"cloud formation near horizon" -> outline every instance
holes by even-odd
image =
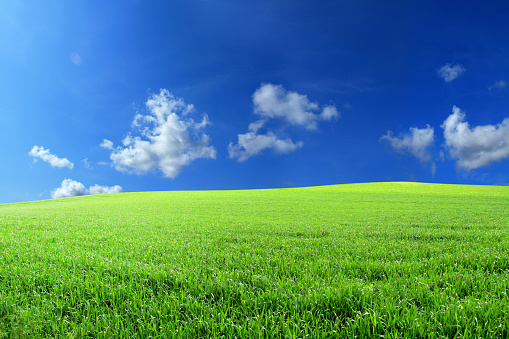
[[[104,186],[96,185],[92,186],[87,190],[83,184],[77,181],[70,179],[64,179],[61,184],[62,185],[51,192],[51,197],[55,199],[56,198],[70,197],[77,196],[97,194],[114,193],[118,193],[123,191],[122,187],[118,185],[112,186]]]
[[[444,131],[445,145],[449,152],[450,157],[457,160],[456,165],[460,168],[464,169],[468,171],[489,165],[507,158],[509,158],[509,118],[504,119],[501,124],[493,125],[476,126],[472,129],[465,120],[466,115],[457,106],[453,106],[452,113],[444,122],[441,126]]]
[[[381,137],[379,141],[387,140],[392,148],[396,150],[398,153],[403,154],[407,153],[412,155],[419,159],[421,163],[431,163],[431,170],[433,175],[435,174],[436,166],[432,159],[432,155],[429,149],[434,144],[434,128],[427,125],[426,128],[421,129],[413,127],[410,128],[410,134],[406,134],[395,137],[392,131],[388,131],[387,134]]]
[[[49,149],[45,149],[41,146],[33,146],[33,147],[28,154],[34,158],[34,160],[40,159],[48,163],[53,167],[60,167],[58,168],[66,167],[73,170],[74,164],[66,158],[60,158],[53,154],[51,154]]]
[[[291,125],[305,128],[307,130],[317,130],[317,125],[318,121],[329,121],[338,118],[340,115],[335,106],[331,105],[324,106],[320,109],[319,105],[315,102],[310,102],[307,96],[294,92],[285,90],[282,85],[262,84],[253,95],[254,113],[259,116],[259,119],[248,126],[248,132],[244,134],[238,134],[238,139],[237,144],[229,143],[228,150],[230,159],[237,159],[237,161],[242,162],[266,149],[272,149],[279,154],[284,154],[292,152],[304,145],[302,141],[295,142],[289,138],[284,138],[269,130],[264,133],[258,133],[270,120],[281,120]]]
[[[464,67],[458,64],[454,65],[447,63],[447,64],[443,66],[437,70],[438,75],[444,79],[444,81],[448,83],[451,82],[461,75],[461,74],[465,72],[465,71]]]
[[[207,114],[202,116],[201,121],[197,122],[188,117],[194,110],[194,106],[186,104],[181,98],[177,98],[166,89],[161,89],[159,94],[154,94],[149,97],[146,103],[148,110],[148,115],[137,114],[131,125],[132,130],[139,132],[140,136],[133,136],[131,132],[122,140],[123,146],[114,147],[110,140],[104,139],[100,146],[111,151],[110,157],[116,170],[127,173],[144,174],[158,170],[167,178],[175,178],[182,170],[182,169],[198,158],[211,159],[216,159],[216,149],[209,145],[209,136],[200,130],[210,124]]]

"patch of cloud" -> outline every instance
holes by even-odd
[[[41,146],[33,146],[33,147],[28,154],[34,158],[34,160],[40,159],[48,163],[53,167],[66,167],[70,169],[74,168],[74,164],[66,158],[60,158],[55,155],[50,153],[50,150],[45,148]]]
[[[441,150],[439,151],[439,155],[438,159],[440,159],[443,163],[445,160],[445,154],[443,150]]]
[[[93,194],[116,193],[122,192],[122,187],[118,185],[112,186],[104,186],[96,185],[92,186],[88,189],[81,183],[77,181],[70,179],[64,179],[61,184],[62,185],[51,192],[51,198],[58,198],[78,196],[89,195]]]
[[[490,85],[489,90],[492,91],[494,89],[502,89],[506,87],[507,87],[507,85],[506,81],[502,80],[495,82],[491,87]]]
[[[78,66],[82,65],[82,61],[83,61],[81,56],[77,53],[72,53],[70,56],[71,62],[76,65]]]
[[[113,143],[105,138],[99,146],[112,150],[110,157],[116,170],[127,173],[144,174],[158,170],[167,178],[174,178],[181,172],[183,168],[199,158],[210,159],[216,159],[216,149],[208,144],[211,138],[200,130],[210,124],[207,114],[201,117],[201,121],[197,122],[188,117],[194,110],[194,106],[186,104],[181,98],[177,98],[166,89],[161,89],[159,94],[154,94],[149,97],[146,103],[148,110],[148,115],[137,114],[131,125],[132,130],[138,132],[141,136],[134,136],[130,132],[122,141],[123,146],[113,147]]]
[[[388,131],[387,134],[381,137],[379,141],[387,141],[394,150],[401,154],[409,154],[415,156],[422,163],[431,163],[431,171],[433,176],[436,171],[436,165],[432,160],[432,155],[430,149],[434,142],[434,128],[427,125],[426,128],[419,129],[414,127],[410,128],[410,133],[398,136],[394,136],[392,131]]]
[[[112,186],[103,186],[96,184],[94,186],[90,186],[89,189],[89,194],[93,195],[94,194],[98,194],[115,193],[119,193],[123,191],[122,187],[118,185]]]
[[[113,146],[113,142],[107,139],[103,139],[103,140],[99,146],[106,149],[112,150],[114,149]]]
[[[75,196],[80,196],[89,194],[88,190],[85,187],[82,183],[69,179],[64,179],[62,182],[60,187],[55,189],[51,193],[51,197],[54,198],[70,197]]]
[[[83,165],[86,169],[93,169],[93,167],[89,161],[88,158],[84,158],[82,161]]]
[[[458,64],[453,65],[449,63],[448,63],[437,70],[438,75],[444,79],[444,81],[448,83],[451,82],[461,75],[461,74],[465,72],[465,68],[462,66]]]
[[[327,106],[323,107],[320,114],[314,114],[320,110],[319,106],[316,102],[312,102],[304,95],[290,91],[286,91],[281,85],[264,84],[253,93],[254,113],[260,115],[261,119],[281,118],[293,125],[301,126],[309,130],[317,130],[317,121],[322,120],[328,120],[339,117],[339,113],[334,106]]]
[[[232,159],[236,158],[240,162],[246,161],[250,157],[258,154],[267,149],[272,149],[279,154],[286,154],[294,151],[303,146],[303,142],[301,141],[295,143],[290,139],[279,139],[275,134],[270,131],[265,134],[258,134],[254,131],[252,131],[247,133],[238,135],[238,143],[234,145],[231,141],[228,148],[230,158]]]
[[[329,121],[330,120],[335,119],[339,117],[339,113],[336,108],[337,107],[330,105],[332,106],[325,106],[319,116],[321,120]]]
[[[432,162],[431,165],[431,170],[432,176],[435,176],[436,172],[436,166],[435,162]]]
[[[339,118],[340,114],[334,105],[328,105],[321,107],[316,102],[312,102],[304,95],[294,92],[285,90],[282,85],[262,84],[253,95],[254,113],[259,116],[259,119],[249,124],[247,133],[239,134],[237,144],[229,143],[228,150],[230,159],[236,159],[240,162],[245,161],[252,156],[259,154],[266,149],[272,149],[279,154],[286,154],[294,151],[304,145],[302,141],[295,142],[289,138],[283,138],[269,130],[264,133],[258,133],[270,119],[282,120],[293,126],[303,127],[308,130],[316,130],[318,121],[328,121]]]
[[[504,119],[501,124],[493,125],[476,126],[472,129],[465,120],[466,115],[457,106],[453,106],[452,113],[444,122],[441,126],[444,130],[445,146],[447,149],[450,157],[457,160],[456,164],[458,168],[464,169],[468,171],[483,167],[502,160],[509,158],[509,118]]]

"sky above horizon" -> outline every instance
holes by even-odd
[[[0,203],[25,201],[110,192],[271,188],[388,181],[414,181],[439,183],[509,185],[509,3],[500,0],[480,3],[445,1],[318,1],[177,0],[171,1],[54,1],[48,2],[0,1],[0,141],[4,146],[0,169]]]

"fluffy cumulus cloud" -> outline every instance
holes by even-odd
[[[432,155],[430,149],[434,142],[434,129],[428,125],[426,127],[421,129],[412,127],[409,134],[394,136],[392,131],[388,131],[387,134],[381,137],[379,141],[387,141],[391,147],[401,154],[410,154],[416,157],[423,163],[431,163],[432,174],[435,175],[436,166],[432,159]]]
[[[93,194],[116,193],[122,192],[122,187],[118,185],[112,186],[104,186],[96,185],[92,186],[88,189],[81,183],[77,181],[70,179],[64,179],[61,184],[62,185],[51,192],[51,198],[58,198],[78,196]]]
[[[283,138],[270,131],[263,133],[259,133],[265,126],[269,120],[281,120],[291,125],[302,127],[308,130],[316,130],[318,121],[328,121],[338,118],[340,115],[335,106],[331,105],[320,107],[318,103],[309,101],[306,95],[286,90],[281,85],[263,84],[253,94],[254,113],[260,118],[248,126],[248,132],[244,134],[238,134],[238,140],[236,144],[230,143],[228,149],[230,158],[242,162],[266,149],[273,149],[276,153],[283,154],[292,152],[304,145],[302,141],[295,142],[288,138]]]
[[[509,118],[504,119],[501,124],[478,126],[471,128],[465,120],[465,113],[461,111],[458,107],[454,106],[451,114],[444,122],[441,126],[444,131],[445,145],[448,150],[450,157],[457,160],[457,166],[468,171],[489,165],[495,162],[509,158]]]
[[[267,134],[258,134],[253,131],[247,133],[238,135],[238,143],[234,145],[230,142],[229,149],[229,155],[231,159],[236,158],[240,163],[246,160],[250,157],[258,154],[265,149],[272,149],[279,154],[284,154],[292,152],[303,146],[303,142],[301,141],[295,143],[290,139],[280,139],[273,133],[269,131]]]
[[[322,120],[330,120],[339,116],[339,113],[334,106],[326,106],[322,108],[320,114],[315,114],[315,112],[320,111],[318,103],[310,102],[307,96],[294,92],[285,90],[282,85],[264,84],[253,93],[254,112],[259,115],[262,119],[279,118],[283,119],[293,125],[301,126],[307,129],[312,130],[317,129],[317,121]]]
[[[105,138],[100,146],[111,151],[110,158],[118,171],[130,173],[143,174],[159,170],[166,178],[175,178],[182,170],[186,166],[198,158],[215,159],[216,155],[215,147],[209,146],[209,136],[200,131],[205,127],[210,124],[207,115],[203,115],[200,121],[194,121],[190,116],[194,111],[194,106],[186,104],[181,98],[176,98],[167,90],[161,89],[160,93],[150,96],[146,103],[148,115],[136,114],[131,126],[134,132],[140,133],[137,137],[130,133],[122,140],[123,146],[114,147],[113,143]]]
[[[451,82],[461,75],[461,74],[465,72],[465,71],[464,67],[458,64],[454,65],[447,63],[447,64],[443,66],[437,70],[438,75],[443,78],[445,82]]]
[[[74,168],[74,164],[66,158],[60,158],[55,155],[50,153],[50,150],[45,148],[41,146],[33,146],[33,147],[28,154],[34,158],[34,160],[40,159],[48,163],[53,167],[66,167],[70,169]]]

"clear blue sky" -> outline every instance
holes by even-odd
[[[0,167],[0,202],[28,201],[70,195],[122,191],[184,190],[269,188],[381,181],[419,181],[424,182],[507,185],[509,181],[509,60],[509,5],[505,2],[402,1],[220,0],[125,1],[8,1],[0,1],[0,141],[3,146]]]

